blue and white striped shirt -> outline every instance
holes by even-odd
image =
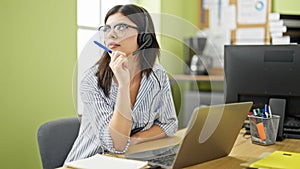
[[[89,69],[86,74],[81,83],[80,92],[84,107],[81,124],[78,137],[75,141],[71,150],[65,162],[72,161],[89,157],[97,153],[101,153],[105,150],[115,153],[125,153],[127,150],[130,143],[130,138],[129,138],[126,146],[123,151],[118,151],[114,148],[112,139],[109,130],[109,123],[114,111],[114,105],[115,107],[118,88],[117,84],[112,81],[112,86],[110,92],[109,97],[105,97],[103,90],[97,87],[98,80],[96,74],[98,67],[97,65]],[[132,129],[140,127],[144,127],[143,130],[147,130],[154,124],[160,126],[167,136],[173,136],[178,127],[178,122],[175,110],[168,77],[162,66],[157,63],[154,64],[153,70],[148,79],[145,73],[143,73],[136,101],[132,111]]]

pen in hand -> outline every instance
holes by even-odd
[[[107,52],[111,54],[112,52],[112,50],[108,48],[104,45],[97,41],[93,41],[94,43],[103,49]]]

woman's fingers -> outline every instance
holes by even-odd
[[[125,53],[118,51],[114,51],[112,54],[112,58],[110,63],[109,65],[113,72],[120,86],[121,85],[129,85],[130,83],[130,74],[128,68],[128,58]]]
[[[113,65],[115,68],[122,68],[123,63],[125,62],[125,58],[118,57],[120,58],[116,59],[116,60]]]
[[[126,57],[126,54],[120,51],[114,51],[113,53],[112,51],[111,57],[111,61],[114,62],[117,58],[122,57]]]
[[[124,57],[118,57],[116,60],[110,63],[110,67],[113,69],[116,69],[126,67],[127,68],[128,59]]]
[[[117,64],[115,63],[121,62],[128,59],[127,58],[127,57],[125,53],[118,51],[114,51],[112,54],[110,63],[110,67],[115,67],[113,66]]]
[[[116,73],[119,71],[124,70],[128,68],[128,58],[125,53],[124,53],[120,51],[114,51],[112,54],[112,58],[110,63],[109,65],[115,74]]]

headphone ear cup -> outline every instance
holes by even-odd
[[[140,35],[139,33],[137,40],[138,38],[138,45],[140,46],[140,50],[143,49],[150,47],[152,44],[152,39],[151,34],[147,33],[141,33]]]

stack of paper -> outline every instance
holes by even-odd
[[[144,168],[148,163],[147,161],[143,161],[131,160],[113,157],[104,155],[97,154],[93,156],[85,159],[84,159],[71,162],[65,164],[65,166],[77,169],[97,169],[101,168],[118,169],[137,169]]]
[[[270,30],[271,42],[273,44],[290,44],[290,36],[284,36],[284,33],[287,32],[287,26],[285,26],[283,20],[280,19],[280,14],[278,13],[270,13],[269,16],[269,26]]]

